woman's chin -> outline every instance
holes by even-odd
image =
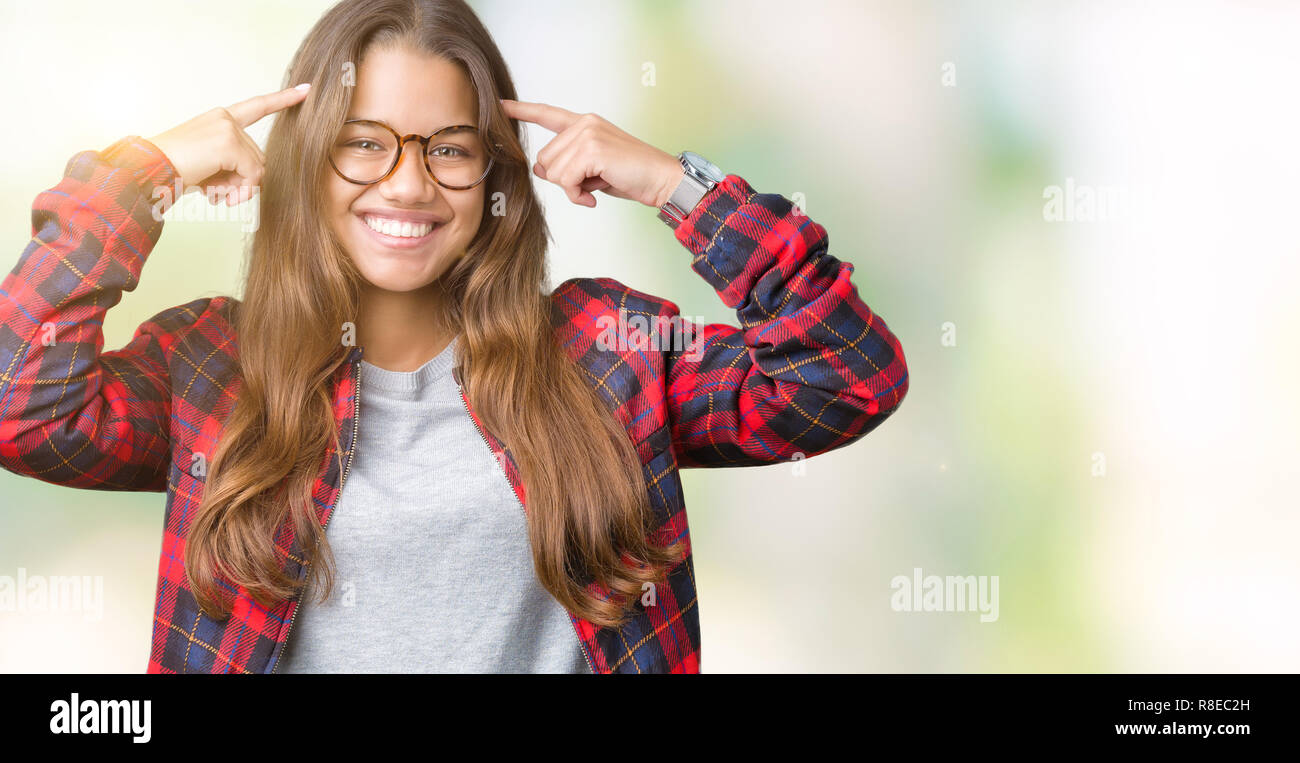
[[[412,267],[410,263],[405,264],[384,262],[362,262],[358,268],[369,286],[389,292],[408,292],[423,288],[436,281],[442,269],[433,270],[428,267],[428,263],[419,263],[419,267]]]

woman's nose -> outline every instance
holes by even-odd
[[[388,186],[393,193],[408,197],[424,198],[436,196],[436,183],[429,173],[422,156],[423,146],[417,141],[413,140],[405,143],[398,159],[398,165],[383,185]]]

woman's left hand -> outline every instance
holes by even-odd
[[[539,177],[559,185],[573,203],[590,207],[597,206],[593,192],[599,190],[618,198],[631,199],[656,208],[665,204],[683,176],[682,166],[676,157],[634,137],[595,114],[579,114],[548,104],[501,99],[503,110],[509,117],[537,124],[557,134],[538,154],[533,170]]]

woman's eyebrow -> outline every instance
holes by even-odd
[[[429,135],[452,126],[465,127],[469,127],[475,130],[478,130],[477,126],[473,124],[473,120],[466,122],[454,122],[443,125],[428,133],[419,133],[423,135]],[[389,122],[385,120],[372,117],[360,116],[347,116],[345,120],[352,120],[356,119],[368,121],[378,122],[389,126],[396,131],[401,132]]]

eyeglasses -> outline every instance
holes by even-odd
[[[400,161],[402,151],[407,141],[414,140],[420,144],[426,169],[437,185],[453,190],[462,190],[474,187],[485,180],[495,160],[488,153],[477,128],[469,125],[452,125],[441,129],[428,136],[413,134],[402,136],[384,122],[354,119],[345,121],[329,154],[329,160],[336,173],[345,180],[354,184],[369,185],[384,181],[394,172]]]

